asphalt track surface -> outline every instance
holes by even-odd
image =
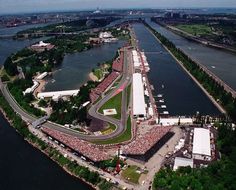
[[[88,112],[91,116],[104,121],[107,122],[114,124],[116,126],[116,130],[109,134],[105,135],[101,135],[97,136],[93,135],[88,135],[82,134],[74,130],[70,129],[58,124],[48,121],[42,125],[42,127],[46,127],[65,133],[69,135],[75,136],[81,139],[86,140],[105,140],[110,139],[116,137],[120,135],[124,132],[126,128],[127,114],[127,101],[126,88],[124,89],[122,93],[121,120],[118,120],[111,117],[105,116],[99,113],[98,114],[98,109],[111,98],[116,91],[117,90],[125,83],[127,84],[130,83],[131,79],[131,75],[128,71],[128,63],[129,65],[128,57],[128,53],[125,47],[124,50],[124,62],[122,78],[116,88],[94,105],[92,105]],[[9,91],[7,87],[7,84],[3,83],[2,82],[0,78],[0,87],[3,95],[9,104],[18,115],[25,121],[29,123],[33,123],[34,121],[38,119],[38,118],[28,113],[22,108],[19,105],[12,96]]]

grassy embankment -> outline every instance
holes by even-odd
[[[197,36],[211,35],[212,34],[212,30],[211,27],[205,24],[179,24],[175,26],[177,28],[192,35]]]
[[[127,88],[127,108],[129,105],[131,93],[131,83]]]
[[[103,114],[103,110],[106,109],[116,109],[117,113],[118,114],[114,115],[110,116],[116,119],[121,119],[121,106],[122,96],[122,92],[121,92],[119,93],[108,100],[98,111],[99,113]]]
[[[178,48],[170,41],[165,37],[159,33],[154,29],[144,22],[144,23],[151,31],[161,42],[175,57],[179,61],[204,88],[219,104],[223,106],[227,113],[231,118],[234,121],[236,121],[236,99],[232,97],[232,94],[227,92],[222,85],[206,72],[194,61],[187,55]],[[225,121],[225,116],[221,115],[221,119]]]

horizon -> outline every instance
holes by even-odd
[[[235,15],[236,13],[236,7],[174,7],[176,8],[170,7],[165,7],[161,8],[103,8],[105,9],[99,8],[99,10],[104,11],[110,11],[114,10],[115,11],[122,10],[127,11],[132,10],[136,11],[141,10],[169,10],[167,9],[174,10],[196,10],[200,9],[204,10],[204,9],[208,10],[221,9],[235,10]],[[93,8],[89,9],[68,9],[62,10],[64,9],[52,10],[46,10],[32,11],[16,12],[8,13],[4,13],[0,12],[0,16],[12,15],[16,15],[33,14],[40,14],[59,13],[64,13],[83,12],[89,12],[97,10],[96,8]]]
[[[122,4],[114,0],[82,0],[60,0],[47,2],[46,0],[43,0],[36,2],[32,0],[25,0],[21,1],[17,0],[10,0],[6,1],[4,0],[0,0],[0,14],[3,15],[10,14],[8,15],[17,14],[40,13],[57,12],[61,12],[84,11],[90,11],[94,10],[98,8],[102,10],[127,10],[134,9],[132,10],[145,9],[215,9],[236,9],[236,1],[232,0],[227,0],[223,2],[220,0],[207,0],[209,1],[201,0],[174,0],[170,1],[160,0],[148,0],[144,1],[136,0],[127,0],[125,6]]]

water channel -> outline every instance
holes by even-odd
[[[196,114],[197,111],[205,115],[218,115],[220,112],[203,92],[196,84],[187,74],[177,63],[174,59],[163,47],[154,37],[147,29],[143,24],[134,24],[133,27],[141,50],[145,51],[150,67],[150,71],[148,75],[150,82],[154,87],[154,96],[161,94],[163,95],[164,103],[157,103],[158,108],[160,113],[163,113],[163,111],[168,111],[172,116],[179,115],[183,115],[187,116]],[[160,105],[166,105],[166,109],[162,109]]]

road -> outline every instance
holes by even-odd
[[[130,77],[130,73],[125,71],[128,67],[128,58],[127,60],[128,53],[126,49],[124,51],[124,72],[122,76],[122,78],[120,82],[115,89],[94,105],[89,109],[89,114],[94,117],[113,124],[117,126],[116,130],[113,132],[109,134],[105,135],[98,135],[100,136],[82,134],[78,132],[55,123],[49,122],[49,121],[43,124],[42,126],[47,127],[60,131],[69,135],[75,136],[81,139],[88,140],[105,140],[113,138],[123,133],[126,127],[126,113],[127,105],[126,101],[127,96],[122,95],[122,114],[121,121],[118,120],[111,117],[105,116],[97,112],[98,109],[113,96],[114,92],[118,89],[125,83],[129,83],[131,79]],[[20,115],[24,121],[31,123],[38,119],[34,116],[30,115],[29,113],[19,106],[19,105],[12,96],[9,91],[6,83],[2,83],[1,79],[0,82],[0,87],[3,95],[10,105],[18,115]]]

